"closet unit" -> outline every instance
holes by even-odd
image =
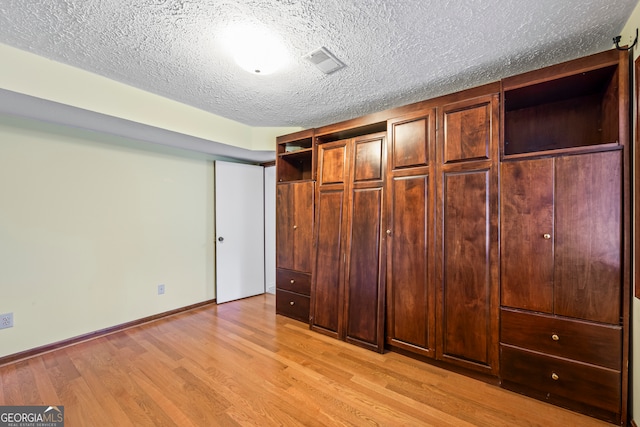
[[[321,137],[318,145],[317,206],[314,270],[312,291],[310,324],[312,329],[358,345],[382,352],[384,344],[384,248],[382,243],[383,205],[386,133],[379,133],[324,143]]]
[[[388,176],[389,188],[388,212],[387,341],[389,345],[408,351],[495,376],[498,372],[498,185],[498,83],[438,99],[424,110],[389,120],[390,139]]]
[[[505,387],[617,423],[625,422],[626,414],[629,292],[628,121],[628,61],[626,53],[612,51],[503,80],[504,139],[501,178],[501,378]]]
[[[278,152],[276,162],[277,173],[276,198],[276,312],[305,322],[309,319],[311,277],[312,263],[312,245],[314,210],[314,164],[313,131],[303,131],[295,134],[279,137],[277,143]]]
[[[278,138],[278,253],[277,312],[309,322],[313,330],[378,351],[390,349],[488,380],[503,387],[621,425],[627,421],[630,292],[629,61],[627,52],[613,50],[534,71],[461,92]]]

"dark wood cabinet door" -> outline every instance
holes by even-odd
[[[444,132],[443,156],[442,163],[449,164],[459,162],[477,160],[485,160],[490,158],[492,143],[492,123],[494,104],[491,96],[446,105],[442,109],[443,124]]]
[[[379,351],[383,351],[384,345],[384,247],[382,243],[384,176],[384,153],[386,134],[375,134],[357,138],[352,141],[353,153],[350,182],[349,217],[346,287],[345,316],[345,337],[347,341]]]
[[[438,111],[438,120],[442,127],[437,139],[436,198],[436,334],[436,358],[471,369],[494,375],[498,373],[499,356],[498,219],[498,138],[497,126],[499,115],[497,93],[443,105]]]
[[[276,234],[277,238],[276,262],[278,267],[307,273],[311,273],[311,264],[313,216],[314,183],[310,181],[305,182],[283,183],[277,184]]]
[[[387,207],[388,216],[387,261],[386,341],[389,345],[429,357],[435,357],[436,340],[435,329],[436,325],[434,275],[434,238],[434,206],[435,130],[435,109],[427,109],[388,121],[389,134],[387,183],[389,189]]]
[[[621,185],[622,151],[607,152],[563,157],[556,159],[556,219],[557,227],[555,239],[555,283],[554,302],[555,314],[614,324],[620,323],[621,293]]]
[[[505,306],[549,313],[553,313],[554,256],[554,159],[542,159],[505,162],[501,166],[501,304]]]
[[[293,200],[294,218],[294,222],[291,227],[293,231],[293,241],[292,248],[294,261],[293,266],[293,270],[310,273],[312,268],[312,244],[314,216],[314,183],[311,181],[292,184],[294,195]]]
[[[390,166],[391,170],[397,170],[405,168],[412,168],[429,166],[433,157],[431,144],[434,131],[434,110],[428,110],[425,112],[421,112],[414,116],[395,119],[389,121],[389,129],[391,136],[389,151]]]
[[[346,338],[371,344],[377,347],[383,343],[379,327],[382,321],[382,311],[379,305],[381,294],[381,274],[380,243],[382,204],[382,188],[369,188],[367,189],[355,189],[352,194],[351,215],[351,226],[349,244],[348,267],[349,272],[347,282],[348,290],[346,306],[347,315]]]
[[[294,256],[294,241],[295,207],[293,184],[277,184],[276,217],[276,243],[277,247],[276,252],[276,264],[278,268],[293,269],[295,265]]]
[[[490,211],[490,170],[475,170],[469,171],[444,173],[442,187],[443,194],[442,241],[442,315],[441,319],[442,341],[438,354],[442,354],[442,359],[453,358],[488,366],[493,362],[490,358],[495,333],[492,329],[492,274],[490,260],[491,224]]]
[[[429,174],[414,176],[396,177],[390,182],[391,202],[391,212],[388,266],[387,327],[388,343],[432,357],[435,357],[435,299],[432,276],[433,272],[433,209],[432,188]]]
[[[347,182],[349,174],[349,140],[344,140],[318,145],[318,186],[316,194],[315,251],[312,283],[310,320],[312,329],[342,338],[343,330],[344,286],[345,248],[346,240],[344,231],[347,226]]]
[[[334,190],[330,191],[320,191],[318,198],[316,232],[316,247],[315,268],[313,274],[313,283],[311,295],[312,303],[311,323],[312,327],[319,327],[329,332],[338,333],[339,325],[339,314],[343,306],[342,301],[342,278],[344,265],[343,256],[343,242],[342,225],[344,218],[344,190]]]

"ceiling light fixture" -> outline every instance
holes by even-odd
[[[288,53],[281,39],[271,31],[264,27],[254,24],[240,24],[228,28],[223,35],[223,42],[230,53],[241,68],[253,74],[262,75],[268,75],[278,70],[288,62]]]

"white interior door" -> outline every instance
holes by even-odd
[[[215,210],[216,232],[216,302],[221,303],[264,293],[264,200],[263,167],[236,163],[215,161]]]
[[[276,170],[275,166],[264,167],[264,192],[265,214],[265,288],[266,292],[275,294],[276,268]]]

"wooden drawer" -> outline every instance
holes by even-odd
[[[299,272],[285,269],[276,269],[276,288],[294,292],[308,296],[310,295],[311,275],[309,274]]]
[[[502,344],[501,349],[501,380],[526,385],[534,396],[543,394],[547,400],[554,401],[555,397],[581,403],[615,413],[620,412],[621,396],[621,372],[609,369],[534,352],[528,351]]]
[[[501,309],[501,342],[507,344],[557,356],[564,357],[617,370],[621,370],[622,334],[622,329],[618,326],[598,324],[570,319],[506,309]]]
[[[283,290],[276,289],[276,313],[308,323],[309,321],[310,297]]]

